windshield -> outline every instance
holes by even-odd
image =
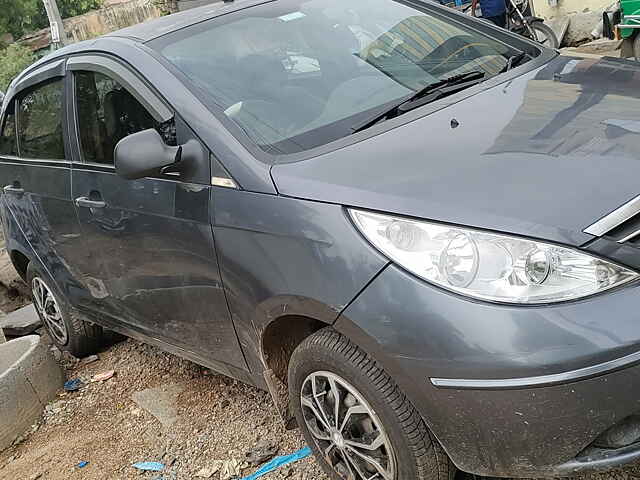
[[[472,71],[482,71],[487,79],[505,69],[508,59],[516,50],[461,23],[391,0],[279,0],[218,17],[165,36],[153,42],[152,46],[178,68],[262,149],[273,154],[295,153],[319,146],[353,133],[350,127],[384,106],[399,100],[441,79]]]

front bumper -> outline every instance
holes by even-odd
[[[504,476],[562,476],[577,472],[609,469],[640,459],[640,445],[614,450],[588,449],[598,436],[626,418],[640,411],[640,288],[633,286],[577,302],[543,307],[502,306],[471,301],[431,286],[392,265],[385,269],[345,311],[336,324],[337,329],[354,340],[378,360],[394,378],[420,412],[455,464],[462,470],[481,475]]]

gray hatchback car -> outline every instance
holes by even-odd
[[[271,392],[285,424],[299,427],[330,477],[357,480],[447,480],[458,469],[484,476],[561,476],[616,467],[640,459],[640,235],[640,94],[640,66],[622,59],[573,59],[431,2],[412,0],[247,0],[196,9],[64,48],[31,66],[11,84],[2,107],[0,149],[1,208],[8,249],[16,269],[32,288],[34,302],[55,343],[79,357],[99,349],[106,329],[134,337]]]

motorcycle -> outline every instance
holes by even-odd
[[[506,0],[507,12],[507,23],[506,28],[510,31],[514,32],[540,43],[549,48],[556,49],[560,47],[559,42],[557,37],[551,28],[545,24],[543,19],[532,15],[531,8],[528,0]],[[471,5],[463,11],[468,14],[472,14]],[[481,12],[476,11],[477,16],[481,17]]]

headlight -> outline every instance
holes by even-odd
[[[354,222],[370,242],[396,263],[427,281],[449,290],[478,299],[517,304],[540,304],[574,300],[613,288],[638,278],[638,274],[628,269],[578,251],[555,245],[504,235],[500,235],[357,210],[349,210]]]

